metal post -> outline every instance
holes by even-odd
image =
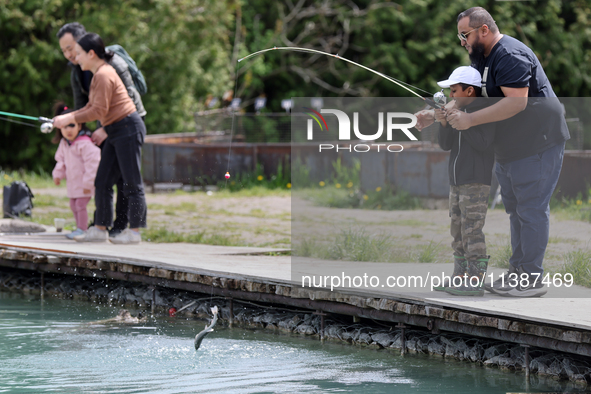
[[[405,355],[406,353],[405,333],[405,329],[406,327],[403,323],[399,323],[396,327],[401,329],[401,355]]]
[[[530,376],[530,363],[529,350],[530,346],[528,345],[522,344],[521,346],[525,348],[525,355],[524,359],[525,367],[525,374],[526,380],[530,381],[529,380]]]
[[[44,272],[41,272],[41,278],[40,291],[40,295],[42,301],[44,298]]]
[[[317,315],[318,315],[321,317],[321,321],[320,336],[320,340],[323,341],[324,341],[324,335],[325,323],[325,319],[326,313],[325,313],[321,310],[315,310],[317,311],[312,314]]]
[[[229,315],[229,327],[232,327],[234,318],[233,301],[233,300],[231,297],[229,300],[229,310],[230,308]]]
[[[152,287],[152,295],[151,310],[151,314],[154,315],[155,311],[155,302],[156,298],[155,287]]]

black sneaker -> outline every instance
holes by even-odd
[[[114,228],[112,228],[108,230],[109,234],[109,238],[113,238],[120,234],[121,234],[124,229]]]
[[[542,282],[542,275],[529,275],[529,278],[527,279],[520,278],[515,286],[510,290],[504,293],[497,293],[500,295],[506,297],[540,297],[546,294],[547,290],[545,286]]]
[[[517,269],[512,266],[510,266],[509,270],[501,275],[500,277],[491,284],[486,284],[485,282],[484,289],[494,294],[503,295],[513,289],[517,286],[517,281],[514,279],[517,279],[519,274]]]

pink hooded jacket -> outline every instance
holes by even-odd
[[[64,137],[60,142],[57,151],[55,155],[56,165],[52,173],[53,178],[63,179],[67,179],[67,197],[72,198],[93,197],[95,192],[94,182],[100,160],[101,153],[99,149],[88,136],[78,136],[70,145]],[[88,189],[91,193],[85,194],[82,189]]]

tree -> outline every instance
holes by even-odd
[[[230,87],[229,40],[231,33],[229,29],[233,22],[232,5],[224,1],[202,0],[145,0],[88,2],[76,0],[0,0],[0,36],[4,37],[0,45],[0,67],[2,78],[2,93],[0,97],[0,110],[36,116],[52,116],[52,106],[58,99],[71,104],[72,100],[67,63],[60,52],[56,34],[60,27],[67,22],[77,21],[85,25],[87,31],[99,33],[107,45],[114,43],[121,44],[136,61],[146,78],[149,92],[142,97],[147,111],[146,124],[149,133],[176,132],[187,131],[193,125],[193,113],[197,108],[197,99],[209,93],[218,95]],[[54,147],[49,144],[50,137],[39,133],[32,128],[2,121],[0,125],[0,166],[12,168],[26,167],[35,168],[39,165],[49,170],[53,164]]]

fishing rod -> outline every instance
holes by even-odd
[[[36,117],[8,112],[0,111],[0,115],[19,118],[28,120],[32,120],[42,122],[40,127],[40,131],[45,134],[50,133],[53,129],[53,120],[49,118],[43,117]],[[28,123],[16,121],[8,118],[0,118],[0,119],[11,122],[19,124],[27,125],[28,126],[37,127],[36,125]]]
[[[446,103],[446,98],[443,92],[443,90],[432,95],[433,99],[424,97],[412,90],[411,87],[417,90],[430,94],[431,93],[412,85],[396,79],[363,65],[342,57],[337,54],[333,54],[313,49],[297,47],[275,47],[271,48],[265,49],[250,54],[237,60],[236,66],[234,96],[236,98],[238,71],[238,64],[244,60],[251,58],[270,51],[279,50],[284,50],[313,53],[333,57],[364,69],[373,73],[401,87],[421,99],[429,106],[441,109]],[[228,156],[227,171],[225,176],[226,182],[230,177],[229,169],[232,146],[232,142],[234,131],[234,112],[232,118],[232,129],[230,137],[230,142]]]
[[[445,96],[442,91],[432,95],[433,99],[425,98],[408,87],[430,94],[431,93],[410,84],[398,80],[373,69],[340,56],[337,54],[333,54],[313,49],[297,47],[273,47],[252,53],[238,60],[238,62],[248,59],[273,50],[286,50],[319,54],[336,58],[344,61],[364,69],[373,73],[401,87],[421,99],[430,106],[438,108],[442,108],[446,100]]]

